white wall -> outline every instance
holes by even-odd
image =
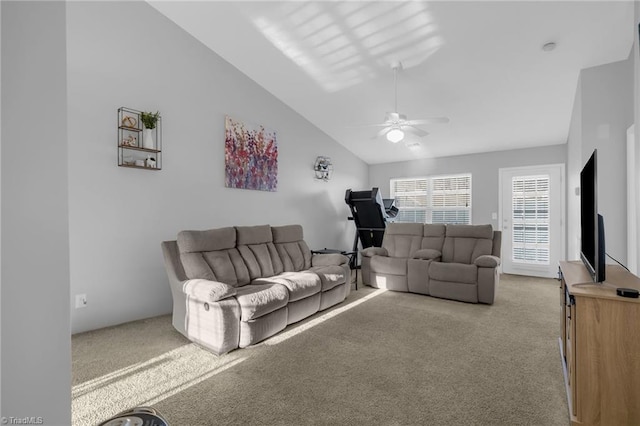
[[[635,1],[635,15],[633,33],[634,31],[634,43],[632,49],[631,56],[633,59],[633,70],[634,88],[633,92],[635,133],[635,151],[636,157],[635,161],[637,169],[635,173],[640,173],[640,48],[639,46],[640,42],[638,32],[638,25],[640,22],[640,1]],[[640,214],[635,218],[636,224],[636,242],[640,243]],[[640,212],[640,194],[636,193],[636,212]],[[636,250],[639,256],[636,260],[636,265],[640,266],[640,245],[637,245]]]
[[[567,144],[567,221],[566,231],[567,235],[567,260],[579,260],[581,231],[580,224],[580,197],[579,193],[580,181],[579,174],[584,164],[582,160],[582,102],[581,77],[579,77],[574,100],[574,105],[571,119]]]
[[[2,346],[1,344],[2,340],[0,337],[0,413],[2,413],[2,400],[1,396],[2,370]],[[1,310],[2,302],[2,277],[0,272],[0,331],[2,328],[2,308]],[[1,130],[0,132],[0,189],[2,182],[1,178],[2,172],[1,161],[2,141]],[[2,81],[2,55],[0,55],[0,82]],[[2,102],[0,102],[0,130],[2,127],[2,110],[1,106]],[[1,216],[2,206],[2,198],[0,195],[0,225],[2,222]],[[2,21],[2,6],[0,2],[0,24]],[[0,245],[0,271],[2,270],[1,263],[2,256],[1,251],[1,242]],[[0,99],[2,99],[2,84],[0,83]],[[0,47],[2,44],[2,32],[0,29]],[[1,226],[0,227],[0,242],[2,241]]]
[[[572,170],[574,180],[579,178],[579,172],[594,150],[598,148],[598,211],[604,216],[606,252],[625,264],[627,258],[626,177],[626,131],[633,122],[633,83],[633,61],[630,59],[582,70],[579,85],[581,105],[573,111],[580,114],[581,163],[578,170]],[[568,217],[570,222],[574,218],[579,221],[579,209],[577,214]]]
[[[356,228],[346,220],[349,213],[344,197],[345,189],[367,187],[368,166],[144,2],[68,2],[68,34],[69,205],[71,257],[71,295],[87,293],[88,307],[72,311],[72,332],[78,332],[171,312],[171,298],[161,256],[160,242],[174,237],[182,229],[205,229],[234,225],[281,224],[300,223],[304,226],[305,238],[311,248],[333,247],[350,248]],[[224,188],[224,118],[225,114],[250,122],[265,125],[277,131],[279,154],[278,191],[274,193]],[[157,172],[117,167],[116,110],[121,106],[150,111],[160,110],[163,120],[163,169]],[[329,183],[315,180],[312,166],[318,154],[332,157],[335,168],[333,179]]]
[[[69,250],[67,176],[65,2],[13,2],[3,1],[1,5],[2,101],[1,208],[2,283],[1,334],[2,341],[1,378],[2,412],[7,424],[12,424],[15,418],[30,416],[42,417],[44,425],[71,425],[70,400],[71,378],[70,370],[69,285]]]
[[[498,213],[499,195],[499,176],[498,172],[499,168],[564,163],[566,156],[566,145],[554,145],[543,147],[467,155],[382,164],[370,166],[369,187],[378,187],[385,197],[389,197],[390,187],[390,179],[394,178],[448,174],[467,173],[472,173],[472,221],[476,224],[491,224],[497,229],[497,220],[492,219],[492,213]]]

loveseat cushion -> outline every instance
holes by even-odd
[[[340,266],[333,265],[331,266],[317,266],[310,268],[310,271],[318,275],[321,283],[321,291],[325,292],[332,289],[337,286],[346,282],[347,278],[345,274],[345,269]]]
[[[388,256],[388,253],[386,249],[381,247],[369,247],[362,250],[361,251],[362,256],[367,257],[372,257],[377,255],[384,256]]]
[[[447,282],[475,284],[477,283],[477,267],[473,264],[470,265],[457,263],[451,263],[431,262],[429,269],[429,279]]]
[[[442,251],[442,261],[468,264],[472,264],[479,255],[492,255],[493,239],[493,230],[491,225],[448,225],[446,228],[446,235]]]
[[[183,291],[184,293],[201,301],[216,302],[236,294],[236,289],[230,285],[220,282],[201,279],[192,279],[185,282],[183,286]]]
[[[441,251],[443,245],[446,232],[446,225],[442,224],[423,224],[423,237],[421,243],[421,249],[432,249],[436,250]]]
[[[246,322],[260,317],[288,305],[288,289],[281,284],[273,283],[271,284],[264,284],[256,285],[252,284],[237,288],[236,298],[241,310],[241,320]]]
[[[307,271],[302,271],[300,272],[286,272],[272,277],[264,278],[260,278],[253,281],[252,284],[264,284],[277,283],[286,287],[289,293],[289,302],[300,300],[320,292],[321,290],[321,284],[320,277],[315,273]]]
[[[311,266],[311,252],[303,238],[303,231],[301,225],[289,225],[285,226],[275,226],[271,228],[274,244],[278,255],[282,262],[284,271],[300,271],[309,269]]]
[[[235,286],[245,285],[250,282],[249,272],[239,252],[235,247],[236,241],[236,232],[234,228],[221,228],[212,230],[198,231],[183,231],[178,234],[177,243],[180,254],[180,259],[186,275],[188,279],[202,279],[221,282]]]
[[[413,256],[414,259],[435,260],[438,259],[442,256],[442,254],[439,250],[431,249],[420,249],[415,252]]]
[[[383,238],[382,247],[386,249],[390,257],[410,258],[415,251],[421,248],[421,242],[423,234],[423,224],[415,223],[390,223],[387,227]]]
[[[407,258],[399,258],[379,256],[374,256],[376,257],[371,258],[370,269],[372,273],[376,273],[392,275],[407,275]]]
[[[486,255],[482,255],[478,257],[477,257],[474,263],[475,263],[476,266],[481,267],[494,268],[500,265],[500,258],[496,257],[497,256]]]

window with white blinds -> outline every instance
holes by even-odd
[[[512,178],[512,224],[513,228],[512,257],[514,262],[533,264],[548,265],[550,261],[550,221],[550,179],[549,175],[539,175],[537,176],[520,176]]]
[[[455,175],[391,180],[391,197],[395,199],[395,204],[399,211],[396,217],[396,222],[467,224],[471,224],[471,174]]]

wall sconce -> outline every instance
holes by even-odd
[[[331,160],[331,158],[323,156],[317,156],[314,166],[315,175],[316,179],[327,181],[330,179],[333,171],[333,166]]]

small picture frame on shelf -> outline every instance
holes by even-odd
[[[132,115],[128,114],[124,114],[122,119],[121,122],[121,126],[125,128],[138,129],[138,118],[137,118]]]

